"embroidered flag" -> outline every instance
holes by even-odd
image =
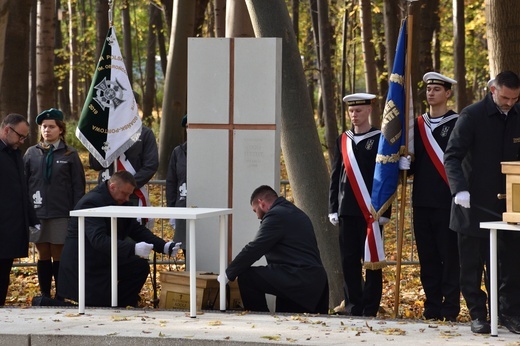
[[[402,22],[394,60],[394,64],[390,78],[390,84],[386,102],[383,114],[381,137],[379,143],[371,197],[374,210],[373,213],[377,219],[390,207],[397,190],[399,174],[399,168],[398,163],[401,153],[401,149],[408,142],[408,138],[404,138],[405,126],[410,126],[406,117],[405,70],[406,51],[407,21]]]
[[[115,33],[115,29],[110,26],[96,69],[81,115],[76,131],[76,135],[89,152],[96,158],[103,167],[108,167],[119,156],[134,144],[140,136],[142,123],[138,113],[138,108],[135,100]]]

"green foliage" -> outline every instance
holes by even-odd
[[[86,149],[76,136],[75,133],[78,124],[76,120],[67,120],[66,123],[66,134],[65,139],[68,145],[69,145],[80,151],[86,150]]]

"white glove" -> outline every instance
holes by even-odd
[[[176,223],[176,219],[172,218],[168,220],[170,221],[169,222],[171,226],[171,227],[175,229]]]
[[[410,169],[411,161],[411,156],[409,155],[405,157],[403,156],[401,156],[399,160],[399,169],[402,170],[408,170]]]
[[[459,205],[465,208],[470,208],[470,193],[467,191],[461,191],[457,193],[454,198],[454,203]]]
[[[225,273],[218,275],[217,279],[218,281],[218,282],[226,284],[230,281],[229,280],[226,273]]]
[[[151,244],[144,242],[140,242],[135,245],[135,255],[136,255],[143,258],[148,258],[150,253],[151,252],[153,248],[153,244]]]
[[[390,220],[389,218],[382,216],[381,216],[378,221],[379,223],[379,225],[383,225],[387,224]]]
[[[182,244],[182,242],[174,243],[171,241],[165,244],[163,253],[168,255],[171,256],[177,254],[177,253],[180,248]]]
[[[39,224],[34,225],[34,226],[39,232],[41,229],[41,225]]]
[[[334,226],[338,225],[339,222],[338,215],[337,213],[332,213],[328,215],[330,221]]]

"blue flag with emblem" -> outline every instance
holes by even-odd
[[[390,76],[390,84],[386,102],[383,114],[381,134],[379,143],[371,197],[374,214],[377,220],[391,205],[396,193],[399,179],[399,166],[398,164],[401,152],[401,148],[405,145],[404,126],[408,126],[405,114],[406,111],[405,106],[406,100],[405,73],[407,24],[405,19],[403,22],[400,30],[392,72]]]
[[[139,138],[142,125],[137,106],[117,39],[114,28],[110,27],[108,31],[90,88],[76,130],[76,136],[105,169],[118,157],[134,144]]]

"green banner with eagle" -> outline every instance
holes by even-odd
[[[112,164],[116,158],[123,153],[137,141],[140,135],[142,125],[137,106],[117,39],[114,28],[110,26],[94,75],[81,115],[76,132],[76,136],[88,150],[99,162],[105,168]]]

